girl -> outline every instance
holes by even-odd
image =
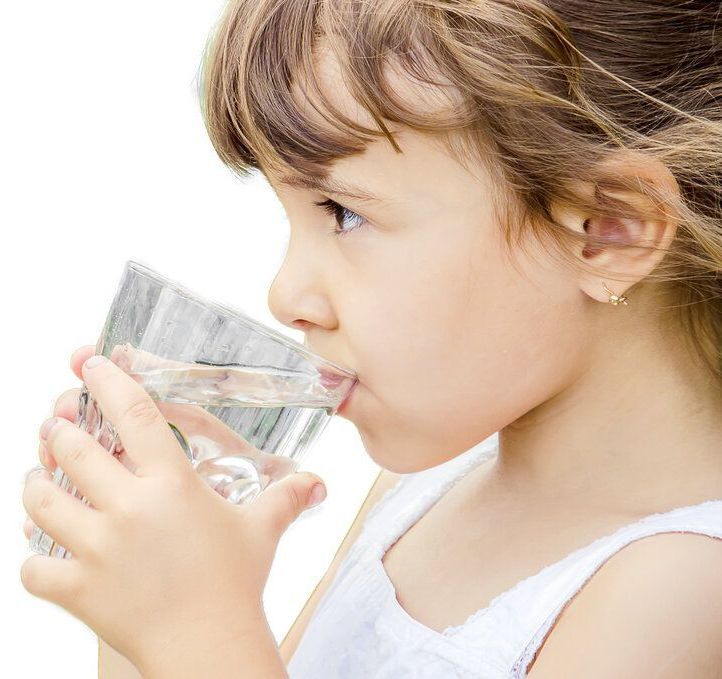
[[[291,679],[581,677],[587,679],[720,677],[722,670],[722,305],[722,31],[719,2],[632,0],[231,0],[208,44],[201,91],[206,126],[220,158],[241,176],[260,170],[274,188],[289,217],[291,236],[286,257],[269,293],[270,308],[282,323],[305,332],[309,348],[355,369],[361,380],[341,414],[356,425],[368,453],[383,469],[328,572],[282,644],[280,653]]]

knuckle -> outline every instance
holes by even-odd
[[[81,466],[87,462],[88,454],[87,446],[82,444],[76,443],[68,448],[66,455],[64,456],[65,460],[71,464],[69,465]]]
[[[109,537],[112,533],[107,519],[101,524],[108,529],[104,530],[94,530],[88,534],[87,539],[83,547],[82,558],[86,560],[92,560],[99,563],[107,559],[112,552],[112,543]]]
[[[47,484],[43,484],[43,488],[38,491],[36,502],[37,509],[42,514],[50,512],[55,503],[54,486]]]
[[[113,513],[121,523],[126,523],[133,522],[138,512],[137,502],[136,502],[127,496],[118,496],[113,503]]]
[[[176,473],[169,476],[164,482],[168,490],[173,496],[186,497],[191,491],[199,478],[191,474],[180,473]]]
[[[288,495],[290,507],[291,511],[295,514],[300,513],[304,505],[303,501],[295,487],[291,486],[288,490]]]
[[[128,406],[121,416],[121,421],[128,420],[147,425],[156,422],[158,417],[158,410],[154,403],[149,398],[139,400],[132,403]]]

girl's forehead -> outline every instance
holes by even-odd
[[[439,72],[433,74],[436,84],[422,82],[405,69],[396,56],[391,54],[384,60],[382,68],[383,80],[380,84],[355,80],[352,86],[349,82],[350,70],[343,57],[332,50],[326,40],[321,37],[314,47],[313,64],[313,74],[296,74],[292,80],[291,90],[294,100],[308,118],[321,126],[328,125],[327,121],[317,108],[325,112],[329,104],[338,112],[358,125],[371,129],[378,128],[378,124],[369,110],[351,91],[354,86],[363,90],[361,96],[375,100],[381,93],[376,89],[380,85],[397,100],[402,109],[410,107],[418,113],[438,114],[462,104],[462,98],[459,92],[448,79]],[[391,133],[407,129],[401,122],[384,119],[384,124]],[[320,94],[327,102],[318,101]],[[309,82],[309,78],[313,78],[314,82]]]
[[[314,45],[313,52],[300,61],[292,61],[295,68],[282,88],[275,88],[271,94],[270,81],[261,87],[258,83],[248,82],[252,101],[261,108],[247,118],[253,141],[261,146],[257,155],[262,171],[271,179],[293,174],[324,177],[340,166],[344,168],[343,176],[353,177],[357,171],[366,174],[379,164],[392,161],[396,167],[418,162],[420,157],[441,151],[468,166],[459,150],[464,144],[455,130],[417,129],[404,124],[402,111],[406,110],[443,121],[446,113],[452,106],[457,112],[463,104],[459,92],[440,74],[433,74],[434,83],[424,82],[410,73],[407,65],[390,53],[383,62],[379,79],[362,78],[348,62],[349,56],[338,52],[338,42],[333,49],[327,39],[321,36]],[[404,149],[414,143],[414,159],[404,156]],[[390,110],[386,103],[390,98],[398,104]],[[429,151],[420,154],[420,145]]]

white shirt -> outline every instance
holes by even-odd
[[[319,603],[288,666],[289,679],[505,679],[526,677],[526,668],[564,606],[608,558],[633,540],[659,533],[683,531],[722,538],[722,498],[647,516],[572,552],[494,598],[487,607],[472,614],[463,624],[437,632],[411,617],[396,600],[395,591],[381,560],[387,549],[431,507],[460,477],[480,462],[499,451],[497,433],[466,452],[436,467],[404,475],[368,512],[360,534],[340,565],[333,582]]]

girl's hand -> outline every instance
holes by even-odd
[[[133,473],[66,417],[58,415],[56,425],[46,432],[47,467],[58,464],[90,504],[84,504],[40,474],[28,479],[22,499],[30,518],[74,556],[67,560],[35,554],[22,564],[20,576],[24,587],[34,595],[56,603],[78,617],[140,669],[151,666],[156,654],[203,643],[208,647],[267,629],[261,598],[281,535],[309,504],[312,486],[321,480],[307,472],[292,474],[270,485],[250,504],[234,506],[208,486],[192,467],[160,410],[146,391],[113,362],[105,360],[95,367],[82,366],[81,375],[104,415],[113,423],[136,466]],[[78,364],[88,354],[85,347],[73,355]],[[73,398],[68,395],[61,408]]]
[[[75,423],[78,413],[78,408],[81,388],[77,387],[64,392],[55,400],[51,416],[58,416]],[[38,459],[46,471],[32,469],[33,476],[37,474],[52,481],[52,474],[57,466],[55,460],[49,455],[44,441],[40,439],[38,447]],[[95,345],[86,345],[76,350],[71,356],[69,364],[72,371],[82,381],[81,371],[83,363],[95,353]],[[26,538],[30,541],[35,525],[30,517],[26,517],[23,528]]]

